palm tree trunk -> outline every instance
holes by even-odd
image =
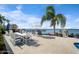
[[[54,31],[54,37],[55,35],[55,23],[53,27]]]

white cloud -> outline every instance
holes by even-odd
[[[73,23],[71,24],[73,24],[73,28],[79,29],[79,18],[75,19]]]
[[[7,9],[5,5],[0,5],[0,12],[6,11],[4,10]]]
[[[22,5],[20,5],[16,6],[17,11],[18,10],[21,10],[22,9]]]
[[[78,18],[74,21],[77,22],[79,23],[79,18]]]
[[[66,15],[67,19],[66,24],[67,22],[66,27],[66,28],[75,29],[79,29],[79,25],[78,27],[79,23],[79,18],[75,19],[74,16],[70,15]]]
[[[38,16],[25,14],[20,10],[13,10],[15,11],[5,12],[0,12],[0,14],[4,15],[4,16],[10,20],[10,23],[14,23],[18,25],[20,29],[21,28],[32,28],[32,26],[34,23],[38,23],[36,24],[40,23],[41,18],[37,17]]]
[[[0,7],[0,10],[4,10],[5,8],[4,7]]]

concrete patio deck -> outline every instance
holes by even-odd
[[[12,43],[13,41],[13,39],[9,36],[4,35],[5,40],[11,49],[11,51],[15,54],[78,54],[79,53],[79,49],[76,48],[73,43],[78,42],[79,42],[79,39],[73,38],[67,38],[69,37],[65,38],[59,37],[55,37],[51,39],[47,39],[39,36],[32,36],[32,39],[36,40],[39,45],[40,46],[34,47],[36,46],[31,46],[25,45],[18,47],[20,46],[16,46]]]

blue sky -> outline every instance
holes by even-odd
[[[67,24],[66,24],[65,28],[68,28],[79,29],[79,5],[77,4],[53,4],[55,5],[51,4],[0,4],[0,14],[4,15],[6,18],[10,20],[10,23],[17,24],[19,28],[37,28],[35,27],[39,28],[46,28],[44,29],[48,28],[52,28],[54,27],[50,27],[50,21],[48,21],[44,22],[43,26],[42,27],[40,26],[40,22],[42,17],[45,13],[45,11],[46,7],[51,5],[54,6],[56,14],[57,14],[61,13],[65,15],[67,19],[66,20]],[[56,28],[60,28],[60,26],[56,26]]]

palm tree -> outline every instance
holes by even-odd
[[[55,10],[53,6],[48,6],[46,9],[46,13],[47,14],[43,15],[41,23],[42,26],[43,22],[47,21],[51,21],[50,27],[51,26],[53,26],[54,32],[54,36],[55,34],[56,23],[57,25],[61,24],[61,26],[63,29],[66,23],[66,19],[64,15],[62,14],[57,14],[56,15]]]

